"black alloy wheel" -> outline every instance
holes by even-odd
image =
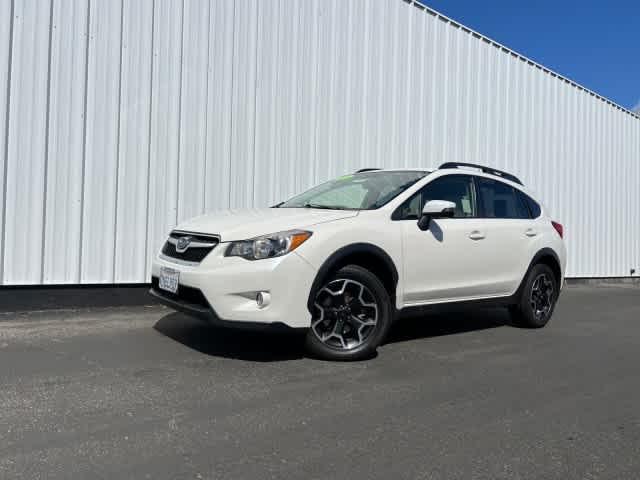
[[[341,269],[325,281],[317,293],[314,300],[311,325],[307,337],[307,346],[314,355],[324,359],[337,360],[355,360],[371,356],[386,334],[391,323],[392,307],[390,297],[379,279],[369,271],[356,265],[350,265]]]
[[[552,316],[558,298],[559,288],[555,275],[551,268],[545,264],[536,264],[529,272],[522,286],[518,304],[510,308],[513,318],[519,325],[530,328],[540,328],[546,325]]]

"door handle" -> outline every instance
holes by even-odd
[[[469,238],[473,240],[480,240],[485,238],[485,235],[481,232],[477,230],[473,230],[469,235]]]
[[[530,228],[525,231],[525,235],[529,237],[533,237],[537,235],[537,233],[534,229]]]

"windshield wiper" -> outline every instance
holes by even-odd
[[[325,205],[309,203],[307,203],[302,207],[307,208],[319,209],[340,210],[352,210],[350,209],[345,207],[337,206]]]

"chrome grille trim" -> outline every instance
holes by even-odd
[[[214,247],[220,242],[215,242],[211,243],[209,242],[205,242],[191,241],[189,244],[188,248],[197,248]],[[169,237],[168,242],[172,244],[177,245],[178,243],[178,239],[171,237]]]
[[[190,266],[198,265],[220,242],[220,236],[195,232],[175,230],[170,233],[169,237],[163,247],[160,256],[165,260]]]

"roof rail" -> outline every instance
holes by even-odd
[[[507,180],[523,185],[522,181],[516,176],[500,170],[493,168],[477,164],[470,163],[454,162],[447,162],[440,165],[439,169],[450,169],[462,167],[469,167],[478,169],[485,173],[501,177]]]
[[[373,167],[375,168],[363,168],[356,171],[355,173],[360,173],[372,171],[376,171],[381,170],[381,168],[377,168]]]

